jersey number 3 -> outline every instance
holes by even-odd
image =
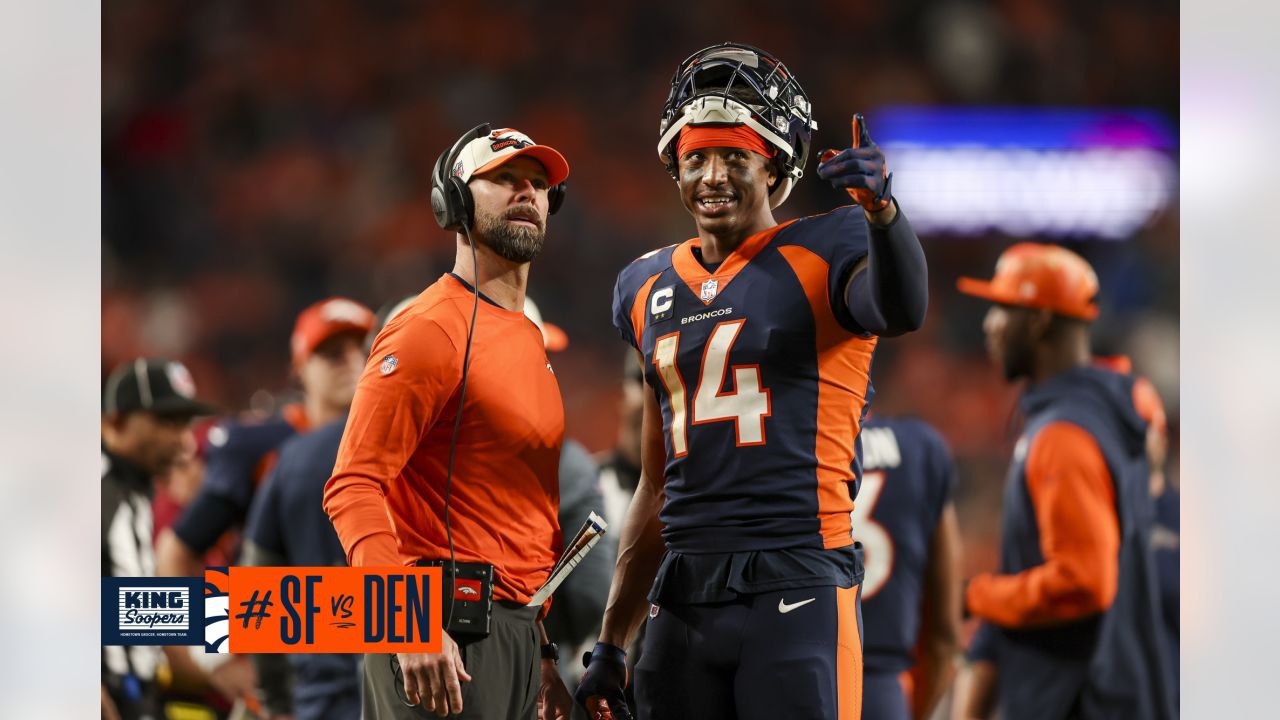
[[[733,391],[722,392],[728,369],[728,355],[746,320],[720,322],[713,330],[705,346],[697,385],[692,402],[692,425],[731,420],[735,423],[737,446],[761,445],[765,443],[764,418],[771,415],[769,389],[762,388],[759,365],[733,365]],[[680,339],[680,331],[657,338],[655,343],[654,360],[658,374],[670,399],[671,414],[670,433],[675,457],[682,457],[688,453],[688,425],[686,387],[677,364]]]
[[[873,520],[872,513],[884,487],[886,473],[882,471],[864,471],[852,517],[855,539],[862,543],[864,552],[864,580],[862,588],[862,597],[864,601],[876,595],[892,576],[894,549],[892,538],[886,528]]]

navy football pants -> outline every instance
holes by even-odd
[[[827,586],[793,589],[743,596],[726,603],[661,606],[649,619],[643,654],[634,674],[637,716],[642,720],[786,719],[857,720],[861,713],[862,667],[860,589]]]

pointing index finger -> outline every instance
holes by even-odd
[[[874,142],[870,137],[865,118],[860,112],[854,115],[852,128],[853,132],[853,146],[856,148],[861,147],[863,148],[873,146]]]

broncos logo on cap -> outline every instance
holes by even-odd
[[[534,145],[533,141],[527,136],[512,129],[504,128],[492,132],[489,137],[492,141],[490,147],[493,152],[498,152],[510,148],[518,150]]]

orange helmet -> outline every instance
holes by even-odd
[[[966,277],[958,278],[957,285],[960,292],[1002,304],[1050,310],[1057,314],[1084,320],[1094,320],[1098,314],[1098,306],[1093,302],[1098,292],[1098,280],[1092,267],[1076,253],[1056,245],[1025,242],[1013,245],[1004,252],[997,261],[994,277],[989,281]]]

